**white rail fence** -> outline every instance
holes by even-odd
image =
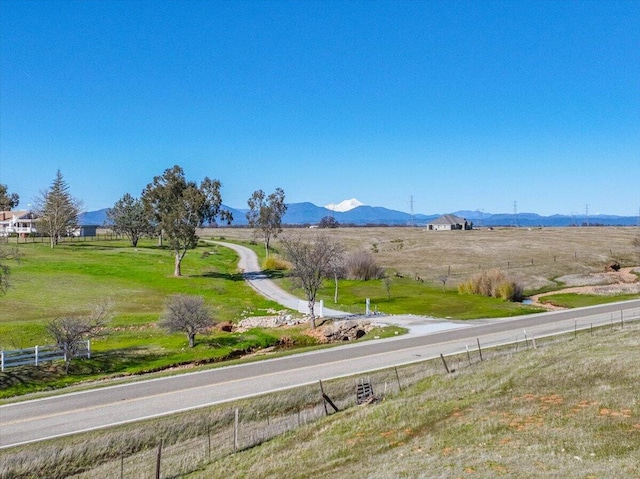
[[[37,346],[30,348],[11,350],[4,350],[0,351],[0,370],[3,372],[8,368],[28,365],[37,366],[44,362],[48,362],[58,360],[66,360],[65,351],[56,345],[45,345],[43,346]],[[77,357],[91,358],[91,349],[90,340],[79,342],[77,349]]]

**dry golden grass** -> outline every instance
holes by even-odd
[[[553,286],[552,279],[563,275],[602,272],[608,260],[616,259],[624,266],[640,266],[639,249],[631,244],[640,232],[639,228],[629,227],[541,228],[537,229],[518,228],[488,229],[468,231],[428,231],[423,228],[399,227],[343,228],[323,230],[301,228],[297,229],[285,229],[284,234],[316,235],[320,232],[339,238],[348,250],[366,250],[374,252],[379,265],[408,277],[418,276],[427,281],[437,283],[441,275],[450,275],[451,285],[468,278],[481,270],[499,268],[509,272],[510,277],[524,285],[527,290]],[[200,231],[201,236],[223,237],[230,240],[252,241],[253,230],[241,228],[220,228]],[[277,239],[273,245],[278,248]]]

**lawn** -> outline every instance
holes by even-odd
[[[12,264],[12,287],[2,299],[0,314],[0,349],[16,349],[51,343],[45,324],[56,317],[86,313],[94,303],[108,299],[114,303],[114,317],[102,335],[92,341],[93,359],[73,362],[68,376],[63,375],[59,365],[49,365],[39,368],[28,367],[12,369],[0,374],[0,398],[43,389],[60,387],[76,382],[116,375],[126,375],[159,370],[182,364],[222,361],[256,349],[276,345],[284,331],[252,331],[241,334],[224,332],[214,329],[207,334],[196,336],[196,348],[188,349],[186,335],[169,334],[157,327],[156,323],[169,296],[178,293],[202,295],[214,311],[214,317],[220,321],[235,321],[246,316],[261,315],[280,309],[278,305],[258,295],[242,279],[236,268],[237,258],[234,252],[226,248],[204,243],[185,257],[182,278],[173,278],[173,257],[167,249],[159,248],[155,241],[142,241],[137,248],[131,248],[126,242],[108,242],[64,243],[52,250],[45,244],[20,244],[21,262]],[[289,335],[308,346],[308,340],[297,331],[287,331]]]

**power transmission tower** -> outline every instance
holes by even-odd
[[[517,203],[517,201],[514,200],[513,205],[514,222],[514,226],[517,227],[519,226],[518,223]]]
[[[587,204],[585,209],[586,219],[586,226],[589,226],[589,205]]]

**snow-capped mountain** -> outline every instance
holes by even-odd
[[[346,212],[351,210],[360,206],[364,206],[364,204],[355,198],[351,198],[353,199],[345,200],[337,204],[331,203],[325,206],[325,208],[332,211],[341,212]]]

